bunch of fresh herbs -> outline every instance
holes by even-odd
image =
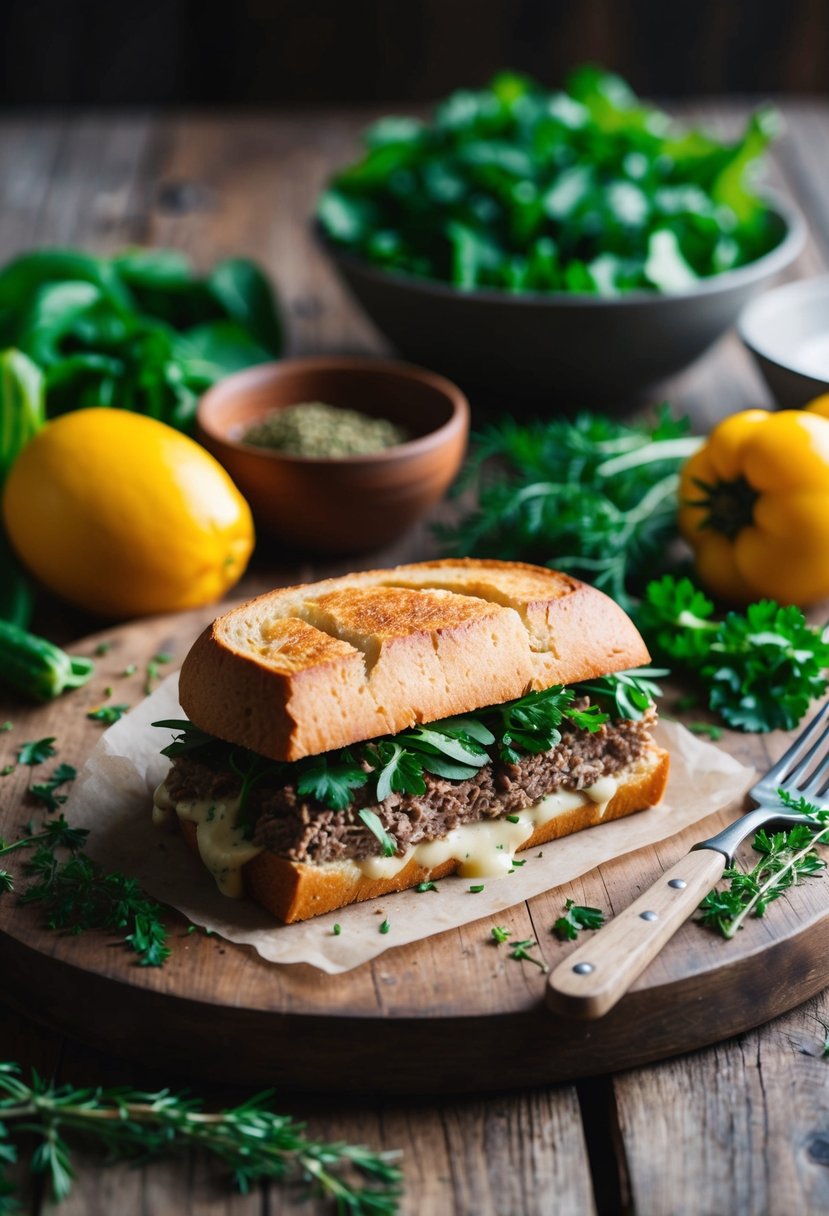
[[[639,100],[621,78],[587,65],[572,73],[563,92],[549,92],[528,77],[502,72],[482,91],[459,90],[439,105],[431,123],[400,117],[384,118],[365,132],[366,157],[338,173],[319,201],[318,218],[328,238],[383,268],[452,284],[462,290],[493,288],[510,292],[565,292],[612,296],[640,289],[667,293],[691,289],[698,280],[749,263],[774,247],[782,236],[766,204],[753,191],[750,177],[780,124],[774,110],[757,110],[738,139],[724,142],[707,131],[678,129],[663,112]]]
[[[749,871],[736,866],[727,868],[723,876],[729,885],[725,890],[714,890],[707,895],[700,905],[700,923],[713,929],[728,939],[732,939],[749,916],[762,917],[770,903],[779,898],[805,878],[822,874],[827,864],[815,847],[829,843],[829,811],[822,810],[801,797],[795,798],[782,789],[777,793],[783,806],[814,819],[814,826],[798,824],[788,830],[769,834],[763,828],[755,835],[752,847],[761,857]]]
[[[702,442],[689,435],[687,420],[674,420],[663,406],[653,424],[625,424],[597,414],[582,413],[574,419],[559,418],[519,423],[508,417],[479,435],[458,490],[473,490],[474,504],[452,525],[438,529],[448,554],[489,557],[548,564],[588,580],[628,608],[647,580],[666,565],[670,543],[676,536],[678,474],[682,463]]]
[[[70,1195],[75,1174],[71,1151],[75,1142],[100,1150],[107,1160],[146,1162],[198,1150],[221,1163],[240,1192],[247,1193],[261,1178],[299,1187],[304,1197],[326,1200],[341,1216],[392,1216],[398,1209],[403,1183],[396,1153],[379,1153],[364,1147],[309,1139],[304,1125],[271,1109],[272,1090],[257,1095],[235,1107],[206,1113],[201,1102],[187,1093],[138,1091],[128,1087],[107,1089],[58,1084],[33,1073],[27,1082],[16,1063],[0,1063],[0,1167],[14,1165],[23,1142],[28,1155],[32,1136],[36,1142],[29,1158],[32,1174],[46,1176],[56,1203]],[[0,1216],[18,1212],[12,1181],[0,1172]]]
[[[704,688],[709,706],[734,728],[757,732],[795,728],[812,701],[826,692],[829,646],[822,629],[809,626],[799,608],[764,600],[748,606],[745,612],[730,611],[722,620],[714,619],[714,604],[688,579],[667,575],[649,584],[636,618],[652,649],[684,670]]]

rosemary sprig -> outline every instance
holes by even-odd
[[[379,1153],[362,1146],[316,1141],[305,1136],[305,1125],[270,1109],[271,1090],[258,1094],[238,1106],[213,1113],[204,1111],[201,1102],[186,1094],[165,1090],[149,1093],[128,1088],[94,1089],[55,1084],[33,1073],[29,1082],[24,1081],[18,1064],[0,1062],[0,1166],[17,1161],[16,1135],[40,1140],[31,1156],[31,1172],[46,1175],[56,1202],[66,1198],[76,1177],[70,1150],[75,1136],[103,1150],[110,1159],[149,1161],[199,1148],[226,1166],[237,1189],[246,1194],[257,1180],[266,1178],[302,1186],[308,1195],[329,1200],[341,1216],[390,1216],[397,1211],[403,1178],[395,1154]],[[0,1174],[0,1215],[12,1212],[12,1183]]]
[[[723,877],[730,883],[726,890],[712,890],[699,905],[700,923],[713,929],[727,939],[733,938],[749,916],[762,917],[768,905],[805,878],[821,874],[826,867],[826,862],[818,853],[815,846],[829,843],[829,830],[820,830],[829,824],[829,813],[801,798],[794,798],[783,790],[778,790],[778,796],[784,805],[813,819],[814,827],[804,824],[770,835],[763,828],[755,835],[752,846],[761,859],[748,871],[735,867],[726,868]]]

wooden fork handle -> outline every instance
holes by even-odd
[[[722,876],[726,860],[723,853],[701,848],[687,854],[631,905],[590,937],[554,969],[548,980],[547,1005],[556,1012],[583,1019],[600,1018],[613,1007],[676,931],[690,916],[703,898]]]

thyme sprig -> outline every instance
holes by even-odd
[[[403,1179],[396,1154],[376,1152],[366,1147],[310,1139],[303,1124],[271,1110],[272,1091],[263,1092],[234,1107],[216,1112],[205,1112],[202,1103],[188,1094],[164,1090],[149,1093],[129,1088],[95,1089],[56,1084],[33,1073],[27,1082],[16,1063],[0,1063],[0,1167],[18,1160],[18,1136],[36,1137],[38,1143],[30,1159],[32,1173],[46,1175],[56,1202],[68,1197],[76,1174],[71,1154],[76,1138],[103,1150],[110,1160],[150,1161],[198,1149],[223,1163],[238,1190],[246,1194],[259,1178],[300,1185],[308,1195],[327,1199],[342,1216],[390,1216],[397,1211]],[[14,1211],[11,1180],[0,1175],[0,1215]]]
[[[829,811],[823,810],[801,797],[797,799],[781,789],[777,793],[782,804],[788,808],[810,817],[815,825],[799,824],[788,830],[769,834],[762,828],[754,837],[752,847],[761,857],[749,871],[736,867],[726,868],[723,877],[730,884],[726,890],[712,890],[700,904],[700,923],[713,929],[727,939],[733,938],[749,916],[762,917],[770,903],[779,898],[805,878],[817,876],[825,870],[826,862],[817,851],[816,845],[829,844]]]

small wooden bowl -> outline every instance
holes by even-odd
[[[351,553],[366,551],[389,543],[440,500],[457,474],[465,453],[469,427],[469,408],[466,398],[452,382],[418,367],[404,363],[357,357],[312,357],[258,365],[226,378],[205,393],[197,408],[198,439],[223,464],[249,502],[260,528],[286,542],[324,552]],[[241,442],[245,430],[272,410],[314,400],[388,419],[406,428],[413,439],[370,455],[326,459],[294,456]]]

